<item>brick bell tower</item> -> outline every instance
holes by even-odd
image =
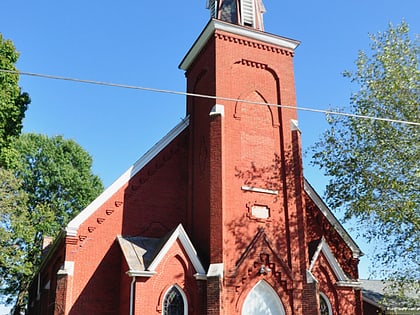
[[[264,32],[263,21],[264,6],[261,0],[208,0],[207,6],[211,14],[211,19],[180,64],[180,68],[186,72],[188,93],[195,94],[187,98],[187,113],[190,118],[190,135],[188,219],[187,228],[204,264],[208,266],[207,295],[207,314],[258,314],[257,308],[271,311],[263,314],[302,314],[302,294],[305,288],[308,260],[306,248],[305,215],[300,137],[296,122],[297,118],[293,63],[294,50],[299,45],[297,41]],[[288,105],[284,109],[277,105]],[[213,96],[208,98],[199,95]]]

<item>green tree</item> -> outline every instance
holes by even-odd
[[[100,179],[91,173],[92,159],[74,140],[66,140],[60,136],[52,137],[36,134],[22,134],[6,152],[6,167],[19,182],[10,182],[11,191],[24,192],[24,198],[13,201],[13,194],[0,192],[0,200],[8,200],[12,202],[10,206],[11,211],[7,211],[2,215],[0,223],[0,231],[2,238],[0,245],[0,293],[8,297],[8,302],[15,302],[15,314],[19,314],[26,302],[26,295],[29,284],[40,263],[43,237],[48,236],[56,237],[64,226],[96,197],[103,189]],[[19,211],[13,210],[13,202],[19,205]]]
[[[313,148],[313,163],[321,167],[330,178],[326,191],[327,200],[332,207],[344,209],[346,219],[354,217],[363,228],[359,230],[370,241],[376,241],[383,244],[382,249],[376,252],[375,268],[390,278],[399,279],[402,284],[412,283],[418,291],[420,278],[420,128],[420,89],[419,54],[420,50],[418,37],[411,39],[409,32],[409,27],[405,21],[395,27],[390,24],[388,30],[370,36],[371,42],[370,53],[359,52],[355,72],[346,71],[343,75],[358,85],[358,91],[352,95],[349,110],[353,114],[370,116],[418,123],[414,124],[339,116],[328,117],[329,128]]]
[[[26,110],[30,102],[29,94],[22,92],[18,84],[19,79],[19,75],[15,73],[0,72],[0,155],[5,147],[9,145],[13,137],[18,136],[21,132],[22,126],[22,122]],[[16,71],[15,65],[18,59],[19,54],[10,40],[4,40],[0,32],[0,69],[12,71]]]
[[[29,217],[26,208],[28,199],[26,194],[21,187],[21,183],[11,171],[0,168],[0,230],[0,292],[6,296],[14,295],[19,287],[23,277],[29,276],[33,271],[34,267],[31,261],[22,258],[26,256],[25,245],[31,242],[35,233],[34,227],[30,223]]]

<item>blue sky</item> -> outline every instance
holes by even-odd
[[[178,65],[209,19],[209,13],[205,8],[205,0],[175,1],[121,1],[97,0],[49,1],[45,0],[33,1],[14,0],[0,2],[0,31],[4,37],[12,40],[21,54],[17,67],[22,71],[180,91],[185,91],[185,77]],[[94,157],[94,170],[108,186],[145,152],[185,116],[185,96],[179,96],[22,76],[20,86],[31,95],[32,101],[24,122],[24,131],[63,136],[74,139]],[[388,23],[398,24],[404,18],[410,26],[412,33],[420,33],[420,0],[409,0],[293,1],[266,0],[265,31],[302,41],[295,54],[295,74],[298,106],[325,109],[329,106],[345,106],[356,87],[340,75],[344,70],[353,69],[358,50],[367,50],[369,43],[368,34],[386,30]],[[327,126],[323,114],[298,112],[304,150],[308,148],[320,135]],[[326,181],[321,172],[308,166],[309,156],[305,158],[305,174],[321,195]],[[361,276],[367,276],[367,268],[364,262]],[[369,247],[361,245],[363,251],[369,253]]]

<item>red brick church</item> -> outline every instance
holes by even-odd
[[[260,0],[209,0],[207,5],[212,17],[180,64],[187,77],[187,92],[186,117],[84,210],[68,224],[61,236],[53,243],[32,283],[28,306],[28,314],[59,314],[82,315],[90,314],[235,315],[359,315],[363,313],[361,288],[358,279],[358,262],[362,252],[303,176],[300,133],[297,124],[293,60],[298,41],[264,32],[263,21],[264,6]]]

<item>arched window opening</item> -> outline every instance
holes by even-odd
[[[163,306],[163,315],[183,315],[187,314],[186,311],[186,301],[184,301],[184,297],[182,293],[178,287],[176,286],[172,286],[168,291],[165,296]]]
[[[331,306],[329,301],[327,297],[321,292],[319,296],[320,308],[320,315],[332,315]]]
[[[221,2],[220,15],[220,19],[228,22],[237,24],[238,23],[238,19],[237,4],[236,0],[225,0]]]
[[[243,305],[242,310],[242,315],[284,315],[285,313],[284,309],[279,297],[272,287],[265,281],[259,281],[249,293],[246,298]]]

